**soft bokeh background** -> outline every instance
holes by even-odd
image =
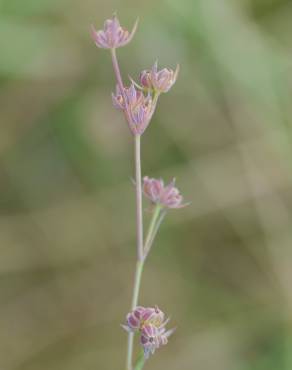
[[[158,58],[161,66],[182,65],[178,82],[169,94],[162,96],[153,121],[143,138],[143,174],[171,179],[175,175],[179,187],[191,205],[186,209],[170,212],[163,225],[146,267],[142,287],[141,304],[157,304],[172,316],[172,323],[179,328],[168,345],[147,363],[146,369],[255,370],[292,370],[292,184],[291,169],[292,147],[291,117],[292,69],[292,4],[290,0],[204,0],[122,1],[106,0],[0,0],[0,7],[0,202],[0,370],[65,370],[124,369],[126,337],[120,326],[129,307],[135,260],[134,198],[131,177],[133,173],[133,149],[132,140],[121,114],[113,109],[110,96],[115,84],[108,52],[96,48],[89,35],[90,23],[98,27],[116,10],[124,26],[131,27],[136,17],[140,17],[139,29],[132,43],[118,52],[123,74],[135,77]]]

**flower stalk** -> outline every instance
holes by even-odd
[[[140,135],[135,135],[135,171],[136,187],[135,185],[136,191],[136,216],[137,238],[137,254],[139,262],[144,260],[143,252],[143,224],[142,201],[142,187],[141,164],[141,139]]]
[[[150,123],[156,108],[159,96],[163,93],[167,93],[176,81],[179,69],[178,65],[175,71],[167,68],[158,71],[158,63],[154,62],[153,68],[142,71],[140,75],[139,84],[130,78],[131,85],[126,88],[123,82],[116,53],[116,49],[124,46],[130,42],[135,34],[138,21],[134,25],[131,32],[121,27],[116,15],[106,21],[102,30],[96,31],[92,26],[92,36],[95,43],[99,48],[110,50],[114,73],[116,78],[116,93],[112,95],[113,105],[123,111],[126,120],[131,133],[134,137],[135,188],[136,202],[136,245],[137,251],[136,268],[131,305],[131,309],[126,318],[126,325],[121,325],[128,333],[126,364],[126,370],[142,370],[146,360],[159,348],[167,344],[169,336],[173,333],[174,329],[166,330],[166,325],[170,319],[165,319],[165,314],[156,306],[147,307],[139,306],[139,295],[144,264],[151,249],[160,226],[168,210],[184,207],[183,198],[176,187],[174,179],[167,185],[160,179],[144,177],[142,185],[141,160],[141,137]],[[142,192],[152,205],[152,216],[145,241],[143,237],[143,215]],[[135,367],[133,367],[133,349],[135,333],[139,333],[142,350],[142,356],[139,357]]]
[[[134,281],[133,295],[132,298],[131,310],[134,310],[138,305],[138,301],[142,275],[144,264],[144,259],[140,260],[138,259],[136,263],[136,269]],[[128,336],[127,357],[126,362],[127,370],[132,370],[133,347],[134,339],[134,333],[129,331]]]
[[[151,221],[144,248],[144,259],[146,259],[150,251],[157,233],[158,233],[159,228],[167,212],[160,207],[162,206],[156,205]]]
[[[147,252],[150,248],[155,236],[155,231],[157,222],[159,218],[161,210],[161,206],[160,205],[156,205],[153,211],[153,214],[150,222],[148,231],[147,236],[146,238],[143,253],[144,251],[144,257],[145,259],[148,253]]]
[[[136,363],[134,370],[142,370],[144,366],[145,362],[144,352],[142,351]]]

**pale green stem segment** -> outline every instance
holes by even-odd
[[[164,212],[161,214],[162,208],[159,204],[157,204],[154,209],[151,221],[150,222],[149,228],[144,247],[144,259],[147,256],[153,243],[156,234],[158,230],[160,224],[162,220],[159,222],[160,219],[162,214],[164,215]]]
[[[129,111],[127,103],[127,101],[125,93],[124,86],[121,74],[117,57],[116,53],[116,49],[111,49],[111,54],[113,67],[117,82],[124,101],[125,103],[125,116],[128,123],[130,123],[130,118]]]
[[[136,194],[136,216],[137,238],[137,261],[133,293],[131,309],[133,310],[138,304],[138,300],[142,273],[144,261],[143,248],[143,224],[142,201],[142,190],[141,167],[141,152],[140,147],[141,139],[138,134],[135,138],[135,182]],[[128,338],[127,361],[127,370],[132,370],[133,345],[134,339],[134,333],[129,333]]]
[[[141,167],[141,139],[140,135],[136,135],[135,138],[135,176],[136,182],[135,186],[136,190],[136,216],[137,238],[137,250],[138,260],[142,261],[144,256],[143,255],[143,222],[142,199],[142,190]]]
[[[144,355],[143,351],[142,351],[139,357],[135,366],[134,370],[142,370],[144,366],[145,362]]]
[[[139,292],[141,283],[142,271],[143,273],[144,260],[138,260],[136,266],[135,279],[134,284],[133,295],[132,299],[131,310],[135,309],[137,307],[138,303]],[[129,333],[128,335],[128,339],[127,360],[127,370],[132,370],[132,361],[133,351],[134,333]]]
[[[155,91],[153,99],[152,107],[152,111],[150,119],[151,120],[156,108],[157,102],[160,95],[160,93],[156,91]]]
[[[138,260],[136,265],[136,269],[134,285],[131,309],[135,309],[138,305],[139,292],[140,288],[143,269],[145,260],[148,253],[153,243],[153,241],[157,232],[161,222],[165,214],[160,205],[156,205],[150,223],[145,243],[144,256],[142,260]],[[127,363],[127,370],[132,370],[133,345],[134,339],[134,333],[129,333],[128,338]],[[144,355],[141,357],[143,358],[139,357],[138,361],[134,370],[142,369],[144,365]]]

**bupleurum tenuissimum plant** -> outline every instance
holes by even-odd
[[[165,215],[169,209],[185,207],[182,196],[175,186],[175,179],[167,185],[160,179],[144,177],[142,184],[140,148],[141,137],[149,124],[153,115],[160,95],[169,91],[177,79],[179,67],[174,71],[167,68],[158,71],[157,61],[151,69],[142,71],[138,83],[130,79],[130,86],[125,86],[122,79],[116,53],[116,49],[129,43],[132,39],[137,28],[138,20],[134,25],[131,32],[121,27],[118,19],[115,14],[111,19],[105,20],[104,29],[97,31],[92,26],[92,36],[96,45],[101,48],[110,50],[114,72],[117,80],[116,91],[112,96],[114,106],[123,112],[130,130],[134,138],[135,154],[136,225],[137,231],[137,260],[131,309],[127,316],[123,327],[128,333],[127,357],[126,364],[127,370],[142,370],[145,360],[161,346],[167,344],[169,336],[173,333],[174,329],[166,330],[166,325],[170,319],[165,319],[165,315],[156,305],[148,307],[138,306],[138,300],[142,273],[144,264],[153,244],[154,239]],[[143,233],[142,192],[151,203],[152,218],[150,222],[147,235],[144,242]],[[140,343],[143,350],[133,369],[133,345],[135,333],[139,334]]]

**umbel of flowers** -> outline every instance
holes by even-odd
[[[155,350],[159,348],[159,347],[168,343],[168,337],[173,333],[174,329],[166,331],[165,327],[169,320],[170,319],[165,319],[165,315],[157,306],[153,307],[146,307],[138,306],[126,316],[127,325],[122,325],[125,330],[129,332],[140,332],[140,342],[143,349],[145,358],[148,358],[150,354],[154,354]]]
[[[127,351],[127,370],[133,370],[133,342],[135,333],[139,333],[141,346],[143,351],[143,358],[138,360],[134,369],[142,369],[145,360],[159,348],[167,343],[169,337],[174,330],[166,330],[165,326],[169,320],[165,319],[165,315],[157,306],[143,307],[138,304],[140,285],[144,263],[153,244],[154,240],[162,221],[168,210],[181,208],[187,205],[183,201],[183,197],[175,186],[175,179],[165,186],[162,179],[149,178],[145,176],[142,182],[140,150],[140,138],[147,128],[153,116],[160,95],[169,91],[176,81],[179,70],[179,66],[174,70],[168,68],[158,69],[158,62],[154,63],[152,67],[141,72],[138,81],[131,79],[126,86],[123,82],[115,49],[125,46],[132,40],[137,28],[138,20],[130,31],[122,27],[116,15],[111,18],[105,21],[104,28],[97,31],[92,25],[92,37],[97,47],[110,50],[116,81],[115,91],[112,95],[113,106],[123,113],[129,128],[134,138],[135,148],[135,181],[136,203],[137,251],[137,260],[131,309],[126,318],[126,325],[121,325],[129,332]],[[145,240],[143,234],[142,192],[151,203],[152,217]]]
[[[123,85],[115,54],[113,58],[114,69],[116,74],[117,80],[116,92],[112,96],[113,102],[115,107],[123,111],[130,129],[133,135],[141,135],[145,130],[149,124],[155,110],[158,98],[160,94],[168,91],[176,81],[179,69],[178,65],[175,71],[167,68],[158,71],[157,61],[150,70],[141,71],[139,84],[131,80],[128,87]],[[131,32],[121,27],[118,19],[115,14],[112,19],[106,20],[104,24],[104,29],[97,31],[92,26],[92,37],[98,47],[111,50],[114,55],[117,48],[124,46],[131,41],[137,28],[138,21],[136,21]]]

